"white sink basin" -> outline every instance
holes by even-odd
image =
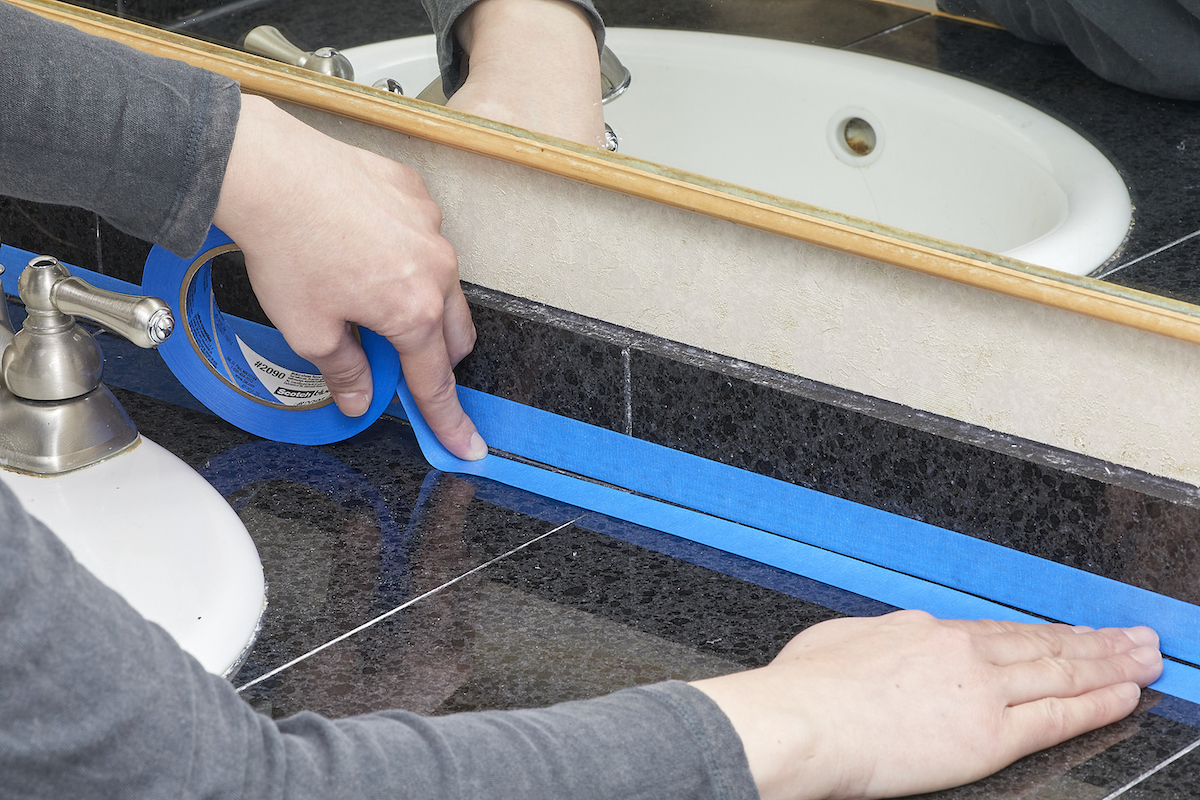
[[[605,107],[605,118],[619,137],[621,153],[899,228],[1078,275],[1090,273],[1118,249],[1131,224],[1131,205],[1124,181],[1104,156],[1073,130],[1022,102],[972,83],[932,71],[860,54],[808,45],[708,33],[613,28],[608,31],[608,44],[633,75],[630,89]],[[377,43],[344,51],[361,83],[394,77],[414,97],[438,74],[432,36]],[[873,131],[876,145],[866,156],[854,153],[843,134],[847,120],[864,119]]]
[[[254,640],[265,605],[265,580],[257,549],[237,515],[217,491],[185,463],[144,436],[132,450],[80,470],[53,477],[37,477],[0,469],[0,476],[32,514],[54,531],[83,565],[148,619],[159,624],[210,672],[225,676],[238,666]]]

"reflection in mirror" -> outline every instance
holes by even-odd
[[[1096,239],[1116,239],[1115,253],[1091,273],[1108,281],[1192,303],[1200,303],[1200,283],[1191,267],[1200,255],[1200,195],[1191,176],[1200,171],[1200,104],[1159,99],[1110,84],[1090,73],[1066,49],[1029,44],[993,26],[875,0],[806,0],[784,3],[773,0],[668,0],[656,3],[611,0],[596,3],[608,26],[710,32],[805,43],[911,63],[998,89],[1066,123],[1093,144],[1116,167],[1132,198],[1133,224],[1126,232],[1119,223],[1106,218]],[[418,0],[370,0],[335,4],[327,0],[243,0],[202,4],[122,0],[103,10],[145,20],[166,28],[236,46],[252,27],[273,23],[304,51],[330,46],[349,51],[371,43],[427,35],[431,29]],[[907,195],[901,186],[898,206],[907,215],[922,201],[934,200],[958,209],[964,202],[930,180],[938,171],[971,201],[1011,204],[960,171],[968,161],[1009,176],[990,147],[966,157],[936,147],[905,160]],[[700,118],[721,123],[721,151],[756,151],[755,126],[728,109],[736,89],[715,89],[690,101]],[[1006,247],[1003,241],[970,242],[970,236],[903,216],[885,221],[923,234],[997,250]],[[746,182],[753,188],[838,209],[834,200],[813,197],[807,189]],[[740,81],[746,89],[768,86],[773,76],[761,65]],[[864,208],[880,202],[870,184],[864,198],[839,210],[870,217]],[[671,153],[646,154],[648,159],[703,172],[714,168],[672,164]],[[616,119],[624,102],[632,109],[633,94],[609,106],[606,116]],[[989,210],[968,213],[982,229],[992,224]],[[621,152],[637,155],[632,133],[624,135]],[[792,98],[779,94],[772,111],[790,107]],[[834,152],[822,142],[826,166],[835,166]],[[638,71],[633,67],[633,91],[639,87]],[[823,133],[830,120],[819,119]],[[895,150],[892,136],[884,148]],[[743,124],[731,132],[728,123]]]

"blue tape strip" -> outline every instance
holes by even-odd
[[[1154,625],[1173,656],[1200,664],[1200,607],[965,535],[610,431],[465,388],[459,395],[466,411],[478,423],[489,446],[560,469],[715,516],[787,537],[1044,616],[1075,625]]]
[[[920,609],[942,618],[988,618],[1030,622],[1048,619],[1093,626],[1149,624],[1161,633],[1164,654],[1190,662],[1198,644],[1186,634],[1200,629],[1200,608],[1098,576],[969,537],[572,420],[466,388],[459,388],[460,401],[492,447],[629,490],[636,494],[492,455],[475,462],[459,460],[442,446],[422,418],[403,381],[397,392],[425,456],[436,469],[479,476],[725,550],[900,607]],[[1200,669],[1169,660],[1154,689],[1200,703]],[[1027,581],[1015,603],[996,597]],[[1063,593],[1087,591],[1086,599]]]
[[[16,296],[18,292],[18,281],[21,273],[31,260],[42,255],[7,245],[0,245],[0,264],[5,268],[0,278],[5,293]],[[97,288],[127,294],[141,294],[141,287],[132,283],[71,265],[66,265],[73,275],[79,276]]]

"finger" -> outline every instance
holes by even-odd
[[[1051,747],[1069,739],[1123,719],[1136,709],[1140,695],[1140,689],[1136,683],[1127,682],[1103,687],[1078,696],[1065,698],[1051,697],[1011,707],[1006,714],[1003,749],[1009,763],[1028,754]]]
[[[1100,658],[1113,654],[1127,652],[1141,646],[1158,647],[1158,636],[1147,627],[1093,629],[1059,624],[1033,624],[983,620],[979,621],[951,621],[952,625],[979,635],[977,646],[988,660],[999,666],[1003,666],[1050,657],[1079,658]]]
[[[323,346],[319,354],[301,352],[302,344],[296,351],[311,362],[321,373],[336,405],[347,416],[356,417],[366,413],[369,408],[373,392],[371,369],[363,349],[348,324],[341,328],[340,333],[331,334],[325,338],[332,341]],[[285,332],[285,340],[303,342],[302,337],[288,337]]]
[[[455,366],[473,350],[476,340],[476,332],[468,304],[459,286],[456,281],[445,304],[445,315],[443,321],[443,334],[450,363]]]
[[[455,381],[441,325],[428,327],[424,337],[414,342],[412,334],[393,342],[399,352],[405,381],[424,419],[440,442],[456,457],[466,460],[478,460],[487,455],[487,447],[472,422],[463,410],[458,400]]]
[[[1000,673],[1004,695],[1010,704],[1021,704],[1049,697],[1073,697],[1107,686],[1130,682],[1145,686],[1157,679],[1162,670],[1162,656],[1156,648],[1144,647],[1101,658],[1079,659],[1050,657],[1004,667]]]

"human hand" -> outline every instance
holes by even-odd
[[[1163,667],[1156,634],[1147,628],[1089,630],[1060,625],[1033,625],[988,621],[941,621],[919,611],[902,611],[876,618],[831,620],[799,633],[765,668],[696,682],[725,711],[741,738],[762,799],[890,797],[927,792],[964,784],[991,774],[1022,757],[1127,716],[1138,704],[1139,688],[1156,680]]]
[[[605,145],[604,123],[600,87],[600,70],[596,39],[587,16],[577,5],[559,0],[481,0],[464,12],[455,23],[455,36],[469,56],[467,79],[445,105],[485,118],[598,147]]]
[[[362,325],[389,339],[398,350],[406,382],[431,429],[448,449],[461,459],[482,459],[487,447],[458,402],[452,367],[474,348],[475,331],[459,281],[456,254],[440,233],[441,213],[416,172],[389,159],[343,144],[301,123],[261,97],[243,96],[242,109],[214,220],[243,250],[249,279],[263,309],[294,350],[319,368],[340,410],[352,417],[367,411],[373,390],[368,362],[353,332],[352,323]]]

